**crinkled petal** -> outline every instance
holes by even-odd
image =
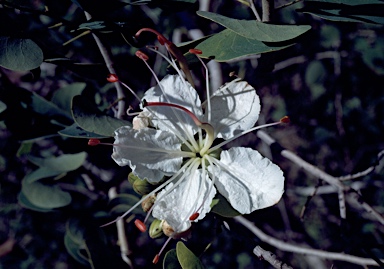
[[[261,106],[259,97],[256,93],[255,89],[246,82],[241,81],[239,82],[234,82],[224,85],[214,93],[210,99],[211,105],[211,119],[210,124],[214,127],[217,137],[227,139],[232,137],[242,130],[247,130],[254,126],[259,116]],[[204,105],[206,109],[204,117],[204,121],[208,121],[208,113],[206,103]]]
[[[279,167],[256,151],[249,148],[235,147],[221,153],[219,165],[210,165],[208,169],[210,173],[215,175],[217,179],[215,184],[218,191],[229,201],[233,208],[243,214],[247,214],[259,209],[265,208],[275,204],[280,200],[284,191],[284,178],[283,173]]]
[[[143,100],[150,102],[160,102],[176,104],[181,106],[189,110],[199,118],[202,117],[202,113],[201,102],[195,89],[187,82],[184,83],[182,79],[177,75],[168,75],[159,82],[163,88],[166,95],[164,95],[159,85],[151,88],[144,94]],[[160,106],[152,106],[144,108],[144,111],[148,110],[153,112],[151,120],[155,127],[164,130],[175,132],[175,130],[184,137],[185,137],[184,133],[187,132],[193,136],[196,133],[197,129],[196,125],[191,118],[186,112],[176,108]]]
[[[125,126],[115,130],[115,140],[112,157],[119,166],[129,165],[135,175],[142,179],[146,179],[150,182],[157,182],[161,180],[164,175],[171,175],[179,170],[182,162],[182,153],[180,149],[181,144],[176,136],[170,132],[146,128],[135,130],[129,126]]]
[[[170,183],[165,189],[160,192],[158,196],[159,202],[153,207],[153,217],[163,220],[166,220],[171,227],[178,233],[182,232],[190,228],[191,222],[189,219],[191,215],[197,212],[200,214],[194,222],[204,218],[205,216],[211,209],[210,205],[216,193],[216,190],[209,179],[207,173],[202,173],[201,169],[196,169],[186,176],[179,185],[174,188],[174,183]]]

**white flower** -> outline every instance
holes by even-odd
[[[207,101],[202,104],[196,90],[179,75],[168,75],[155,87],[148,90],[143,97],[144,106],[143,110],[152,127],[143,126],[137,130],[129,126],[116,129],[113,158],[120,166],[129,165],[135,175],[152,183],[160,182],[164,176],[169,177],[153,192],[157,192],[157,198],[152,211],[153,217],[167,221],[177,234],[188,229],[193,221],[201,220],[211,209],[210,205],[217,191],[223,195],[238,212],[245,214],[270,206],[278,202],[283,194],[284,178],[280,168],[251,148],[236,147],[225,150],[220,149],[229,142],[260,127],[253,127],[257,120],[260,112],[260,101],[255,89],[248,84],[237,79],[223,86],[210,96],[207,89]],[[215,138],[222,138],[218,144],[214,145]]]

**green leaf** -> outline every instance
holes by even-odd
[[[16,156],[19,157],[23,155],[28,154],[31,152],[33,144],[33,142],[22,142],[17,152]]]
[[[71,116],[71,105],[73,97],[77,95],[80,95],[85,88],[86,87],[86,83],[80,82],[76,82],[61,88],[55,92],[53,96],[51,101],[61,109],[67,113],[70,118]]]
[[[86,152],[79,152],[81,153],[71,154],[64,154],[58,157],[42,158],[40,158],[32,156],[28,156],[28,159],[35,164],[41,167],[43,167],[52,170],[62,172],[67,172],[75,170],[81,166],[84,162],[87,155]]]
[[[233,217],[241,215],[241,214],[232,207],[225,197],[220,194],[217,194],[214,200],[218,200],[212,208],[211,211],[221,216],[230,218]]]
[[[203,269],[204,267],[201,262],[183,243],[179,241],[176,246],[176,249],[177,257],[183,269]]]
[[[75,123],[70,126],[66,127],[65,129],[61,130],[58,132],[60,135],[74,138],[84,138],[88,139],[92,138],[103,139],[101,138],[106,138],[109,136],[105,136],[97,134],[83,130],[82,128]]]
[[[28,199],[24,194],[25,193],[21,192],[18,195],[18,200],[19,204],[25,208],[29,209],[34,211],[43,212],[43,213],[52,211],[52,209],[42,208],[35,205],[31,203]]]
[[[56,116],[61,116],[66,118],[72,120],[72,116],[52,102],[49,101],[45,99],[39,95],[33,92],[31,96],[31,103],[29,104],[35,112],[40,114],[43,115],[51,117]]]
[[[64,244],[69,254],[77,261],[82,264],[87,266],[91,262],[89,262],[88,258],[83,255],[82,255],[81,251],[84,250],[84,246],[80,245],[73,241],[71,237],[66,233],[64,237]]]
[[[24,39],[2,36],[4,37],[0,37],[0,66],[11,70],[20,71],[28,71],[39,67],[43,60],[43,53],[39,46],[33,41],[29,39]]]
[[[29,183],[23,180],[22,185],[22,191],[25,196],[30,202],[32,204],[37,207],[44,209],[51,209],[63,207],[71,203],[71,195],[68,193],[63,191],[57,186],[51,186],[43,184],[37,181]]]
[[[298,37],[306,32],[311,29],[311,26],[307,25],[300,26],[296,25],[274,25],[252,20],[239,20],[230,18],[214,13],[202,11],[198,11],[197,14],[201,16],[211,20],[233,31],[237,34],[249,39],[261,41],[266,42],[281,42],[289,40]]]
[[[246,38],[237,34],[230,30],[226,29],[221,32],[212,36],[199,44],[196,48],[202,51],[201,57],[214,59],[219,62],[222,62],[245,56],[269,52],[280,50],[288,47],[292,45],[277,45],[267,44],[261,41]]]
[[[0,113],[1,113],[6,110],[7,107],[5,103],[1,101],[0,102]]]
[[[365,64],[373,71],[379,75],[384,75],[384,37],[379,37],[373,42],[365,38],[359,38],[355,39],[355,49],[362,54],[362,58]]]
[[[44,167],[42,167],[28,174],[24,177],[25,182],[30,183],[37,181],[41,179],[58,176],[59,175],[64,173],[66,172],[54,170]]]
[[[305,6],[301,9],[296,10],[305,13],[309,13],[327,20],[349,22],[359,22],[377,24],[384,24],[384,3],[379,0],[305,0]]]
[[[177,257],[176,249],[170,249],[166,254],[163,261],[163,269],[180,269],[183,267],[181,267]]]
[[[76,123],[83,129],[89,132],[95,133],[100,135],[109,137],[113,136],[114,131],[120,127],[130,125],[132,124],[130,122],[118,119],[105,115],[93,104],[86,98],[80,95],[73,97],[72,106],[72,111],[73,117]]]
[[[109,206],[111,208],[110,212],[114,215],[120,215],[124,213],[128,210],[132,208],[140,199],[137,197],[133,195],[129,194],[118,194],[115,198],[110,201]],[[134,214],[141,214],[144,212],[143,211],[140,206],[135,208],[132,212]]]

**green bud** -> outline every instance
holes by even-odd
[[[149,231],[149,236],[154,239],[157,238],[158,238],[163,235],[162,225],[163,225],[162,221],[158,219],[156,219],[151,223]]]
[[[138,179],[140,180],[135,180],[133,184],[133,188],[135,192],[141,195],[145,195],[149,193],[154,189],[154,185],[153,185],[149,183],[145,180],[144,180]]]
[[[141,180],[140,178],[135,175],[131,172],[132,173],[129,173],[128,177],[128,181],[133,185],[136,180]]]

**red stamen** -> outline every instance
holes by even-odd
[[[136,51],[135,55],[139,58],[145,61],[147,61],[149,58],[146,54],[139,50],[137,51]]]
[[[91,138],[93,139],[89,139],[88,144],[90,146],[95,146],[99,144],[100,144],[100,140],[99,139],[95,139]]]
[[[138,219],[137,218],[134,222],[135,226],[142,232],[145,232],[147,229],[146,225],[140,220]]]
[[[157,38],[161,44],[162,45],[166,44],[168,45],[172,43],[168,40],[161,34],[155,30],[150,28],[143,28],[139,30],[135,35],[136,38],[138,38],[141,33],[145,31],[151,32],[157,35]]]
[[[196,212],[190,216],[189,219],[191,221],[192,221],[196,220],[199,216],[200,214],[197,212]]]
[[[193,54],[202,54],[202,51],[198,49],[189,49],[189,52]]]
[[[119,80],[116,74],[109,74],[107,78],[107,81],[110,82],[118,82]]]
[[[284,116],[284,117],[280,119],[280,122],[285,123],[290,123],[290,118],[288,116]]]
[[[160,257],[159,254],[156,254],[156,255],[153,260],[153,262],[152,260],[153,264],[157,264],[159,260]]]

